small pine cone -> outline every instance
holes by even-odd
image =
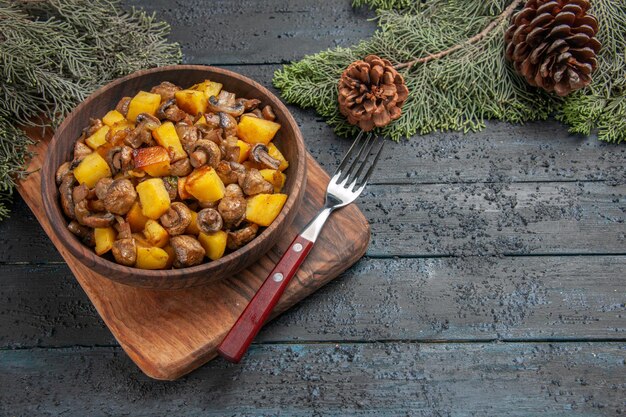
[[[393,67],[390,61],[374,55],[369,55],[363,60],[358,60],[349,65],[342,75],[338,87],[339,93],[338,98],[340,111],[347,119],[350,124],[357,125],[364,131],[370,131],[376,127],[384,127],[401,116],[401,108],[408,96],[408,91],[403,78]]]
[[[591,83],[591,74],[598,65],[596,55],[601,48],[601,44],[597,39],[598,23],[595,17],[586,13],[590,7],[590,0],[528,0],[522,10],[513,15],[510,26],[505,33],[506,56],[513,64],[517,72],[524,76],[530,85],[540,87],[549,92],[555,92],[560,96],[564,96]]]

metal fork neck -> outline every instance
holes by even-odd
[[[330,207],[326,207],[321,210],[311,222],[306,226],[304,230],[301,234],[301,236],[310,241],[315,242],[319,235],[321,231],[323,226],[330,215],[335,208]]]

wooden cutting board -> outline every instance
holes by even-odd
[[[312,157],[308,155],[308,175],[306,192],[299,214],[283,239],[255,265],[231,278],[210,285],[180,290],[152,290],[132,287],[117,283],[92,271],[80,263],[52,237],[42,203],[39,170],[42,165],[52,131],[42,138],[38,129],[30,129],[28,134],[39,142],[32,149],[36,154],[29,166],[30,175],[18,185],[18,190],[70,268],[108,327],[121,346],[144,373],[155,379],[172,380],[187,374],[216,356],[216,348],[297,233],[311,219],[323,204],[325,189],[329,177]],[[272,318],[283,312],[333,279],[364,255],[369,241],[369,224],[360,211],[353,203],[333,214],[328,221],[315,246],[286,290],[273,313]]]

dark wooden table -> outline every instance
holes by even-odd
[[[371,223],[372,237],[367,256],[341,277],[264,329],[242,365],[232,365],[218,359],[177,382],[157,382],[143,375],[119,347],[23,202],[16,198],[11,219],[0,224],[0,416],[171,415],[259,416],[274,415],[468,416],[473,415],[526,416],[626,415],[626,146],[606,145],[593,138],[571,136],[561,124],[551,121],[520,126],[491,122],[483,132],[472,134],[436,133],[390,146],[359,205]],[[350,8],[349,0],[129,1],[126,6],[145,6],[173,24],[172,39],[181,42],[186,62],[225,66],[270,86],[273,72],[284,63],[328,47],[351,44],[372,33],[376,25],[366,20],[373,13]],[[291,107],[313,156],[330,171],[350,142],[338,139],[315,113]]]

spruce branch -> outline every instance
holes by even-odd
[[[400,118],[378,132],[395,139],[442,130],[469,131],[483,129],[486,119],[496,119],[516,123],[545,119],[552,115],[569,125],[572,132],[587,134],[597,131],[599,139],[618,143],[626,140],[626,1],[594,0],[591,11],[600,21],[598,38],[604,46],[598,56],[599,64],[589,87],[562,98],[529,86],[504,59],[504,34],[511,14],[523,1],[517,0],[430,0],[405,3],[401,0],[354,0],[353,5],[377,7],[378,30],[368,39],[348,48],[340,47],[307,56],[276,71],[273,82],[286,101],[305,107],[313,107],[340,136],[353,136],[357,131],[337,110],[337,85],[342,72],[349,64],[370,54],[375,54],[399,64],[410,92]]]
[[[16,179],[26,174],[24,170],[30,155],[27,148],[32,142],[18,126],[42,125],[41,120],[48,120],[54,127],[78,103],[83,100],[95,89],[114,78],[145,68],[179,62],[182,55],[177,44],[168,42],[169,25],[140,10],[123,11],[118,0],[0,0],[0,219],[9,214],[5,204],[12,191]]]
[[[440,59],[450,54],[467,46],[475,43],[481,40],[489,34],[493,30],[497,28],[499,24],[508,19],[515,10],[518,7],[522,4],[523,0],[515,0],[495,19],[488,24],[483,30],[461,43],[455,45],[445,50],[403,63],[393,66],[397,69],[401,69],[405,68],[409,69],[416,64],[423,64],[433,60]]]

